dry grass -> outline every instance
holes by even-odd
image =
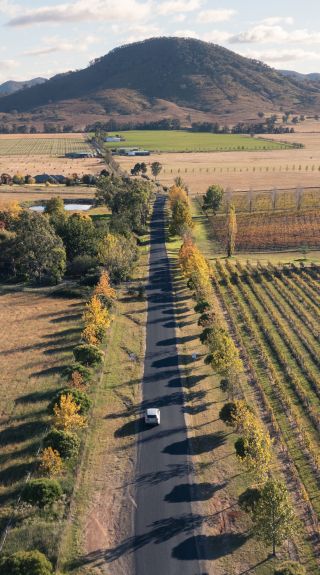
[[[19,492],[28,472],[34,470],[35,456],[48,421],[46,409],[49,401],[55,392],[62,384],[61,371],[71,361],[72,349],[79,339],[79,321],[82,311],[82,303],[78,300],[63,299],[50,296],[50,289],[19,289],[3,288],[0,297],[1,320],[2,330],[0,361],[0,438],[1,447],[0,468],[0,499],[2,506],[1,523],[4,524],[11,513]],[[20,536],[19,526],[9,533],[5,549],[12,550],[18,543],[20,547],[28,546],[28,535]]]
[[[22,202],[44,201],[54,197],[61,197],[65,199],[90,199],[94,198],[95,192],[95,188],[91,187],[79,186],[69,187],[52,185],[48,186],[43,185],[13,186],[3,186],[0,187],[0,205],[15,202],[21,203]]]
[[[247,190],[251,188],[255,190],[264,190],[276,187],[285,189],[300,186],[310,187],[319,185],[320,171],[320,132],[313,133],[311,132],[268,136],[273,139],[285,140],[291,143],[296,142],[302,143],[306,147],[299,149],[253,152],[176,153],[153,154],[146,163],[150,164],[154,161],[160,161],[164,167],[160,177],[161,182],[166,185],[171,185],[173,179],[179,175],[184,179],[189,186],[192,194],[203,193],[211,183],[217,183],[236,190]],[[118,159],[121,167],[129,171],[138,160],[134,158],[122,157]]]

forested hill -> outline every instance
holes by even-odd
[[[145,41],[127,45],[113,50],[106,55],[96,60],[83,70],[57,75],[45,83],[0,99],[0,112],[27,112],[41,108],[43,112],[63,100],[63,113],[71,113],[71,109],[80,114],[113,115],[140,116],[152,110],[159,116],[167,117],[171,108],[172,115],[179,116],[179,112],[194,111],[221,116],[235,113],[243,116],[261,110],[266,111],[284,108],[305,111],[314,109],[320,100],[320,89],[316,85],[307,87],[298,79],[288,77],[260,62],[245,58],[217,45],[193,39],[173,38],[154,38]]]

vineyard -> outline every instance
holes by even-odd
[[[318,248],[320,245],[320,237],[319,233],[320,221],[320,209],[289,212],[283,211],[245,214],[241,213],[237,215],[237,224],[236,251],[266,250],[297,249]],[[226,216],[223,215],[209,217],[210,232],[213,239],[219,242],[223,249],[226,242]]]
[[[36,156],[40,155],[57,156],[63,156],[67,153],[76,152],[88,152],[93,151],[83,138],[79,137],[75,138],[64,138],[63,136],[60,138],[32,138],[0,139],[0,156]]]
[[[319,328],[320,314],[320,290],[319,286],[320,272],[319,267],[276,267],[270,264],[266,267],[217,262],[215,266],[215,288],[224,308],[227,312],[238,343],[243,351],[253,385],[258,389],[263,407],[272,426],[275,440],[280,443],[290,462],[292,475],[302,493],[304,502],[308,507],[311,524],[316,524],[320,515],[320,501],[318,495],[320,476],[319,442],[320,438],[320,386],[319,382],[320,352]]]

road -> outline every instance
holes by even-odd
[[[178,364],[176,344],[175,320],[169,264],[165,244],[164,221],[164,197],[159,195],[156,200],[152,219],[151,230],[150,273],[147,292],[148,302],[148,314],[145,365],[143,385],[143,409],[150,407],[159,407],[161,411],[161,426],[147,429],[142,423],[138,439],[138,452],[136,482],[136,508],[134,540],[132,544],[135,560],[135,575],[197,575],[201,573],[198,561],[195,531],[197,527],[197,516],[193,515],[191,507],[192,493],[189,483],[188,442],[183,410],[183,397]]]

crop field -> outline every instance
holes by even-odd
[[[38,155],[57,156],[61,156],[67,153],[74,152],[87,152],[92,151],[92,149],[83,137],[73,138],[65,138],[62,136],[59,138],[44,138],[40,137],[34,138],[23,138],[25,137],[10,139],[0,138],[0,156],[34,156]]]
[[[294,493],[300,493],[297,512],[301,513],[303,507],[305,534],[317,533],[320,514],[319,483],[320,473],[319,441],[320,437],[320,395],[319,378],[320,372],[319,351],[320,292],[319,288],[320,266],[302,266],[256,265],[218,260],[214,266],[215,287],[218,296],[231,322],[237,341],[244,353],[253,384],[259,394],[261,403],[272,428],[275,444],[280,445],[289,474],[290,486]]]
[[[62,517],[48,517],[44,514],[33,513],[28,519],[23,508],[16,508],[17,499],[28,474],[36,471],[36,455],[48,423],[47,406],[57,389],[62,386],[61,371],[71,360],[71,350],[78,341],[80,329],[79,320],[81,316],[83,304],[78,300],[55,298],[50,295],[50,290],[9,288],[3,287],[0,293],[1,322],[3,331],[0,359],[0,440],[1,447],[0,468],[0,497],[1,507],[0,520],[1,536],[10,516],[14,515],[14,520],[5,544],[6,552],[14,551],[22,547],[33,548],[38,546],[54,558],[62,525]],[[67,484],[69,479],[66,472],[64,480]]]
[[[118,143],[105,143],[108,148],[135,147],[140,147],[151,151],[166,152],[207,152],[224,151],[228,152],[233,151],[258,150],[275,150],[288,148],[290,145],[265,139],[255,138],[245,135],[221,134],[199,133],[183,131],[141,130],[133,131],[128,131],[116,132],[126,140]]]

